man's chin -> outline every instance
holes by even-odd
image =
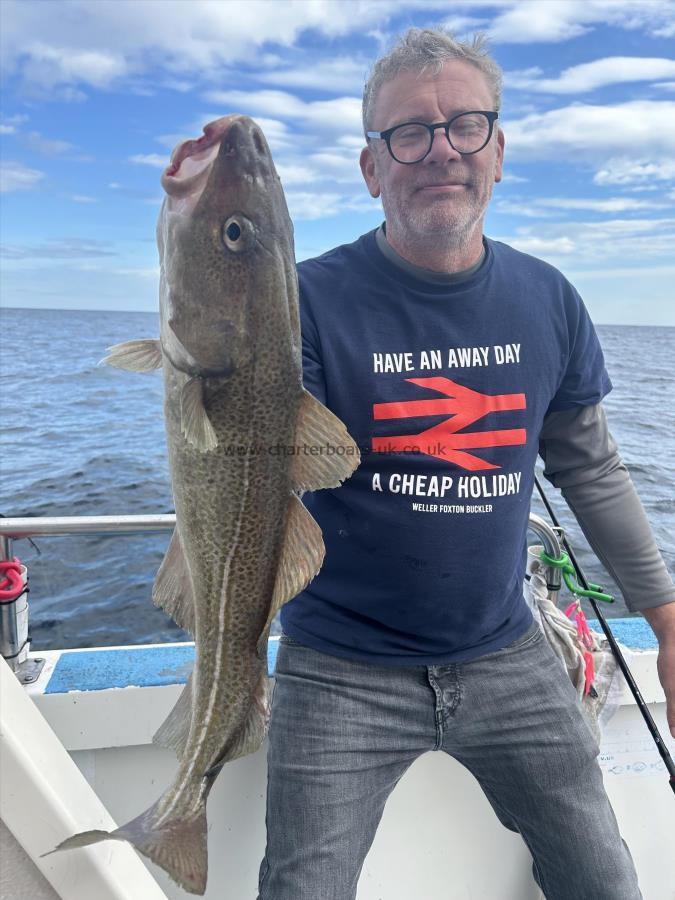
[[[454,216],[438,209],[434,215],[432,210],[426,210],[424,216],[409,218],[409,230],[421,238],[426,236],[430,238],[441,235],[447,239],[448,236],[456,236],[458,239],[470,235],[476,222],[467,222],[466,218]]]

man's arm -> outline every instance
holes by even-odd
[[[658,672],[667,700],[669,728],[675,738],[675,588],[659,552],[641,502],[610,433],[602,406],[598,404],[550,413],[545,419],[540,438],[540,453],[545,463],[545,476],[561,491],[594,551],[619,586],[631,611],[640,611],[650,623],[659,642]]]
[[[660,606],[642,610],[643,614],[650,624],[659,642],[659,653],[657,661],[657,671],[666,696],[668,724],[672,736],[675,738],[675,603],[671,602]]]

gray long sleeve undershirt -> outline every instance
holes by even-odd
[[[600,404],[547,414],[540,435],[539,452],[545,463],[545,476],[562,494],[579,523],[591,547],[619,587],[630,611],[638,611],[675,601],[675,588],[657,546],[643,507],[609,430],[604,410]]]

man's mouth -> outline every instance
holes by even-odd
[[[422,191],[447,192],[450,193],[466,188],[468,186],[463,182],[454,181],[452,182],[445,182],[429,184],[420,186],[417,190]]]

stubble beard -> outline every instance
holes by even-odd
[[[438,245],[460,249],[471,241],[477,230],[482,233],[482,225],[491,194],[491,185],[478,194],[475,184],[471,184],[458,196],[450,196],[446,198],[430,198],[428,205],[423,205],[423,196],[416,192],[408,197],[383,192],[381,198],[388,229],[404,239],[408,245],[427,247]]]

